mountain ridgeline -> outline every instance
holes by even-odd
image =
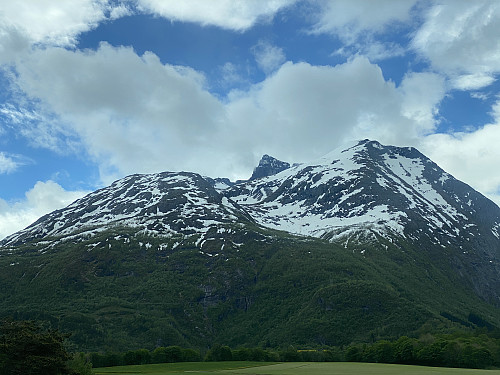
[[[236,346],[337,345],[432,332],[500,327],[500,208],[467,185],[455,179],[414,148],[386,147],[375,141],[366,140],[336,150],[313,162],[291,165],[265,155],[248,181],[231,182],[186,172],[129,176],[79,199],[67,207],[44,216],[30,226],[4,239],[0,244],[1,315],[45,320],[56,327],[73,331],[73,343],[83,350],[125,350],[130,348],[175,345],[205,347],[215,342]]]

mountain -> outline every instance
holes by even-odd
[[[375,141],[364,140],[338,149],[315,161],[291,166],[265,154],[249,180],[236,183],[185,172],[129,176],[53,212],[0,242],[0,315],[42,319],[62,329],[73,330],[73,343],[84,350],[121,350],[142,346],[168,345],[205,346],[217,341],[233,345],[340,345],[377,338],[388,338],[437,330],[467,329],[500,326],[500,208],[470,187],[454,178],[414,148],[384,146]]]

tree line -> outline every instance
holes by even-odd
[[[231,348],[226,345],[215,344],[203,355],[198,351],[174,346],[157,348],[152,351],[141,349],[120,354],[114,353],[101,354],[96,352],[88,354],[91,362],[97,367],[124,365],[192,361],[251,361],[274,362],[338,362],[342,361],[384,363],[431,366],[442,367],[485,368],[500,367],[500,339],[483,334],[475,335],[470,334],[436,335],[426,334],[417,339],[404,336],[394,341],[380,340],[370,344],[365,343],[353,344],[342,347],[326,347],[318,349],[298,349],[293,346],[283,349],[257,348]]]
[[[42,328],[40,324],[32,321],[4,321],[0,326],[0,375],[33,375],[37,374],[56,375],[92,375],[92,367],[107,367],[111,366],[179,362],[212,361],[315,362],[334,362],[343,361],[388,363],[447,367],[484,368],[500,367],[500,334],[496,331],[480,330],[473,333],[442,334],[438,335],[426,334],[418,338],[404,336],[394,341],[380,340],[373,343],[360,343],[339,347],[327,347],[307,349],[299,349],[293,346],[281,349],[263,348],[231,348],[226,345],[216,344],[204,351],[176,346],[158,347],[153,350],[141,349],[118,353],[69,353],[64,341],[70,336],[55,330]]]
[[[482,369],[494,367],[500,367],[500,340],[489,337],[485,334],[461,336],[453,335],[441,335],[435,336],[428,334],[418,339],[404,336],[395,341],[380,340],[372,344],[363,344],[351,345],[346,348],[344,353],[346,361],[389,363],[443,367],[477,368]]]

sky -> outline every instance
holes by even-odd
[[[387,145],[416,147],[445,170],[500,205],[500,1],[492,0],[133,0],[0,0],[0,239],[27,226],[37,218],[129,174],[168,171],[189,171],[212,177],[247,179],[264,153],[292,163],[313,160],[352,140],[370,138]]]

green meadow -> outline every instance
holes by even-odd
[[[446,368],[401,365],[364,363],[347,363],[342,362],[330,363],[297,362],[277,363],[246,362],[195,362],[191,363],[180,363],[145,365],[112,367],[95,369],[95,375],[102,375],[110,374],[119,375],[129,375],[133,374],[144,375],[175,375],[204,374],[208,373],[232,375],[244,374],[251,375],[334,375],[390,375],[395,374],[424,375],[428,374],[435,375],[500,375],[500,370],[489,370]]]

